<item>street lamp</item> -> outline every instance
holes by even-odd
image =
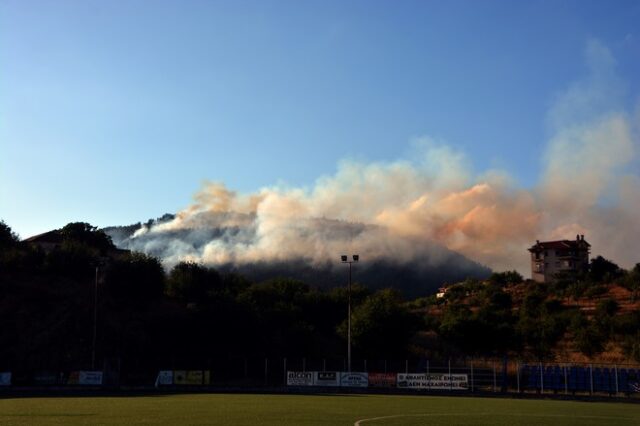
[[[94,300],[93,323],[92,350],[91,363],[91,367],[94,372],[95,369],[96,346],[97,334],[97,317],[98,295],[98,284],[99,264],[96,264],[95,269],[94,294]]]
[[[359,262],[359,255],[356,254],[352,255],[352,260],[348,260],[348,255],[341,255],[341,263],[349,263],[349,269],[348,292],[348,335],[347,362],[348,372],[351,372],[351,295],[352,273],[352,263]]]
[[[93,316],[93,327],[92,340],[91,363],[91,369],[95,370],[96,351],[97,333],[98,306],[98,285],[99,273],[100,267],[104,265],[106,261],[105,258],[99,258],[93,265],[95,268],[94,291]]]

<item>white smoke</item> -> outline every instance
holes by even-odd
[[[266,187],[253,194],[239,194],[228,189],[221,183],[207,183],[195,197],[194,203],[179,213],[173,221],[138,230],[127,243],[132,249],[160,253],[170,265],[181,260],[192,260],[210,264],[237,263],[304,258],[312,262],[325,262],[338,254],[357,252],[367,259],[386,258],[401,262],[419,259],[438,263],[447,251],[437,249],[441,245],[497,270],[516,269],[528,276],[529,266],[527,248],[537,239],[572,239],[577,234],[585,234],[595,253],[602,254],[627,267],[639,261],[640,209],[640,177],[633,158],[638,148],[639,113],[631,114],[623,109],[624,89],[615,72],[615,61],[606,47],[592,40],[585,51],[590,74],[558,96],[548,116],[553,133],[544,154],[545,166],[538,185],[532,189],[518,188],[506,173],[494,170],[474,177],[464,155],[427,138],[418,141],[419,153],[413,160],[367,164],[355,161],[341,161],[336,175],[320,177],[311,188]]]

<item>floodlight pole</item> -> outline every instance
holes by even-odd
[[[345,254],[341,256],[342,263],[348,263],[349,265],[348,295],[348,315],[347,319],[348,323],[347,354],[347,371],[351,373],[351,298],[352,276],[352,263],[359,261],[359,255],[352,255],[352,260],[348,260],[348,258]]]
[[[92,350],[92,355],[91,366],[92,370],[95,370],[96,343],[97,335],[97,315],[98,293],[98,277],[99,267],[100,266],[96,265],[95,270],[95,274],[94,297],[93,327]]]

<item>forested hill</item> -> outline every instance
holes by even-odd
[[[423,243],[424,247],[417,247],[416,252],[422,254],[410,260],[401,262],[394,259],[367,259],[366,253],[360,253],[362,261],[355,265],[353,271],[353,280],[371,289],[392,288],[400,291],[405,297],[412,298],[433,294],[443,284],[461,281],[467,278],[486,279],[491,273],[490,269],[470,260],[462,255],[437,245]],[[149,227],[172,220],[175,216],[166,214],[160,218],[126,226],[113,226],[102,229],[110,236],[118,247],[143,252],[158,258],[169,267],[174,266],[167,256],[175,260],[175,253],[167,248],[181,247],[185,255],[201,253],[209,243],[228,238],[234,231],[225,228],[213,227],[195,230],[179,230],[163,233],[161,239],[152,233],[133,237],[134,232],[144,226]],[[209,265],[221,271],[239,273],[253,281],[260,282],[276,277],[288,277],[302,281],[315,287],[328,288],[345,285],[347,281],[347,268],[339,260],[340,253],[336,253],[335,262],[328,261],[321,263],[302,258],[297,258],[275,261],[263,261]],[[328,228],[350,226],[340,222],[324,220],[322,225]]]

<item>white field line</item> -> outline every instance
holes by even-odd
[[[545,414],[507,414],[485,413],[427,413],[423,414],[402,414],[376,417],[357,420],[354,424],[354,426],[360,426],[364,423],[375,422],[380,420],[411,417],[427,417],[462,416],[488,416],[486,415],[501,416],[528,417],[545,418],[565,418],[588,419],[617,420],[637,420],[636,418],[615,416],[582,415]]]

